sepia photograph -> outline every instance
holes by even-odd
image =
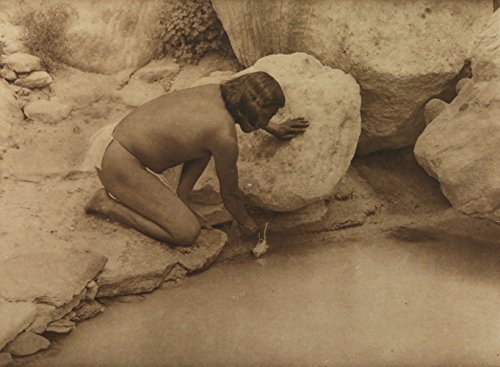
[[[0,0],[0,367],[500,367],[500,10],[500,0]]]

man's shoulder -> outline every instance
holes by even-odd
[[[233,146],[238,144],[236,131],[235,124],[230,122],[224,121],[224,118],[219,120],[215,120],[210,122],[210,127],[207,133],[207,139],[210,141],[211,145],[228,146]]]

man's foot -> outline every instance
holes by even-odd
[[[84,207],[86,214],[95,214],[106,215],[109,209],[111,204],[113,204],[113,199],[109,197],[105,189],[102,188],[97,191]]]

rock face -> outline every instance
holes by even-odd
[[[288,142],[282,142],[264,131],[259,131],[249,134],[238,132],[240,153],[238,163],[241,189],[257,206],[276,211],[290,211],[298,209],[316,201],[329,197],[338,181],[344,176],[354,154],[360,131],[360,103],[359,86],[351,76],[323,65],[313,57],[303,53],[296,53],[291,55],[273,55],[262,58],[253,66],[241,72],[265,71],[274,77],[280,84],[285,94],[286,104],[272,120],[277,123],[296,117],[303,117],[310,122],[308,131]]]
[[[131,67],[137,68],[148,63],[153,58],[157,46],[153,37],[159,25],[158,18],[161,9],[170,8],[173,0],[157,0],[147,1],[137,0],[127,1],[126,5],[120,0],[114,0],[103,2],[87,0],[82,1],[62,0],[51,0],[42,2],[34,2],[29,5],[39,4],[35,9],[43,12],[48,5],[62,3],[67,5],[68,13],[70,14],[69,27],[66,35],[73,51],[66,57],[65,63],[83,70],[109,74]]]
[[[319,1],[305,2],[288,0],[266,2],[255,0],[213,0],[214,7],[230,39],[232,47],[240,62],[247,66],[265,55],[301,51],[314,55],[324,64],[344,71],[353,75],[361,86],[362,94],[362,132],[357,153],[364,154],[382,149],[402,147],[413,143],[424,127],[422,108],[425,102],[445,89],[449,80],[458,73],[469,54],[473,34],[477,33],[494,9],[491,0],[465,1],[442,1],[438,3],[426,0],[404,1]]]
[[[53,124],[61,121],[68,117],[71,111],[71,107],[61,102],[56,98],[50,100],[38,100],[27,104],[24,109],[24,113],[29,119],[45,123]]]
[[[458,96],[448,105],[441,104],[441,112],[430,123],[417,141],[414,152],[418,162],[428,173],[439,181],[444,194],[455,208],[468,215],[490,219],[500,224],[500,152],[499,148],[500,136],[500,62],[500,13],[496,12],[492,17],[491,22],[485,32],[479,35],[474,46],[474,54],[472,59],[473,79],[461,84]],[[435,105],[440,103],[429,101]]]

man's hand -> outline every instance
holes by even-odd
[[[279,124],[270,123],[265,130],[269,132],[277,138],[283,140],[288,140],[292,139],[298,135],[304,133],[309,126],[309,122],[301,117],[300,118],[290,119]]]
[[[259,233],[259,228],[253,220],[252,219],[245,223],[239,223],[239,225],[238,226],[242,234],[248,237],[252,237]]]

